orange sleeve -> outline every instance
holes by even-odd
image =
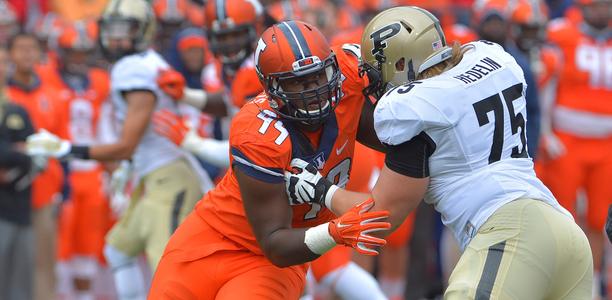
[[[291,148],[287,130],[282,125],[281,121],[273,118],[269,111],[260,111],[252,109],[254,107],[247,107],[250,108],[246,110],[241,110],[232,123],[230,131],[230,143],[231,163],[232,167],[241,169],[244,173],[257,179],[269,183],[279,183],[284,182],[284,171],[289,165],[291,158]]]
[[[343,49],[344,46],[334,46],[332,49],[336,55],[342,74],[345,77],[342,84],[342,88],[344,92],[351,91],[361,95],[364,88],[366,87],[367,83],[364,77],[359,76],[359,57],[360,53],[357,53],[359,49],[352,46],[352,44],[345,44],[348,50]]]

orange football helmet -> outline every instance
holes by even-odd
[[[65,24],[57,38],[57,48],[58,54],[61,59],[58,61],[60,69],[64,72],[76,75],[86,75],[92,62],[97,45],[98,37],[98,27],[96,22],[81,20]]]
[[[548,21],[548,11],[544,2],[539,0],[519,0],[511,9],[512,32],[517,44],[521,50],[528,51],[539,47],[546,39],[546,25]]]
[[[341,77],[338,62],[326,39],[320,31],[312,25],[298,21],[286,21],[275,25],[267,29],[262,35],[258,42],[255,57],[256,70],[266,93],[270,96],[271,106],[282,118],[312,125],[322,124],[328,116],[332,114],[340,98]]]
[[[163,23],[181,23],[187,19],[188,9],[188,4],[186,0],[154,0],[153,3],[153,9],[158,20]]]
[[[519,0],[511,9],[511,19],[513,23],[518,24],[522,24],[534,26],[543,26],[547,23],[548,19],[548,12],[546,4],[542,1],[538,0]]]
[[[205,22],[211,50],[220,60],[225,65],[237,69],[248,55],[250,55],[254,49],[254,45],[263,26],[263,8],[257,0],[209,0],[205,7]]]

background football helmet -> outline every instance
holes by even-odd
[[[379,98],[385,91],[388,85],[397,86],[415,80],[418,75],[425,70],[451,57],[452,48],[448,47],[438,19],[432,14],[426,10],[416,7],[405,6],[388,9],[375,16],[367,25],[362,36],[361,47],[362,61],[360,75],[367,74],[370,84],[364,89],[364,93]]]
[[[321,124],[333,111],[340,98],[340,72],[337,60],[326,39],[320,31],[311,25],[297,21],[287,21],[275,25],[267,29],[259,40],[255,54],[256,70],[266,93],[271,97],[271,107],[283,118],[300,122],[311,125]],[[308,87],[296,92],[287,91],[282,88],[287,83],[300,83]],[[315,80],[317,84],[308,84]]]
[[[154,36],[155,28],[155,15],[149,3],[144,0],[111,0],[106,7],[99,22],[100,38],[100,42],[103,51],[106,57],[111,60],[116,60],[124,56],[146,50],[150,47]],[[121,41],[129,40],[131,45],[124,45]]]
[[[212,0],[207,2],[205,9],[205,14],[206,28],[211,50],[220,60],[223,64],[236,70],[248,56],[253,52],[255,43],[260,33],[263,29],[263,8],[257,0]]]
[[[76,75],[86,75],[89,68],[93,63],[98,37],[97,22],[81,20],[66,25],[62,30],[58,38],[58,53],[61,58],[58,62],[63,72]]]

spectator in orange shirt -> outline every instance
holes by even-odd
[[[66,138],[66,121],[64,111],[59,102],[53,98],[54,92],[35,71],[35,67],[39,62],[41,55],[40,45],[35,35],[25,33],[18,33],[8,41],[9,56],[15,68],[9,78],[7,92],[10,99],[14,102],[23,106],[30,116],[36,130],[44,129]],[[34,299],[46,299],[55,292],[55,275],[56,223],[55,211],[61,196],[63,184],[63,174],[61,166],[57,160],[50,160],[47,169],[34,180],[32,190],[34,235],[37,244],[36,248],[35,293]]]

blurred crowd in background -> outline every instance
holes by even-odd
[[[528,104],[527,129],[529,153],[536,162],[538,174],[564,206],[574,213],[591,241],[596,271],[594,289],[597,299],[603,299],[612,288],[612,249],[604,240],[603,229],[607,208],[612,202],[612,31],[610,26],[612,1],[584,0],[454,0],[263,0],[262,24],[244,19],[245,26],[268,26],[282,20],[297,19],[313,24],[326,35],[331,44],[360,43],[363,28],[372,17],[385,8],[401,5],[415,5],[428,9],[440,19],[448,43],[485,39],[502,45],[522,66],[528,83],[527,100]],[[42,129],[83,144],[110,142],[116,134],[109,100],[109,64],[98,45],[97,21],[106,4],[107,0],[0,0],[0,106],[7,102],[20,105],[28,116],[4,120],[0,107],[0,145],[4,147],[4,127],[24,135]],[[104,236],[121,211],[109,196],[108,180],[115,165],[79,160],[72,161],[69,166],[53,160],[40,168],[45,170],[34,180],[31,192],[21,195],[26,203],[17,208],[1,187],[12,180],[9,170],[19,159],[0,159],[0,221],[25,228],[20,237],[33,236],[36,259],[22,266],[34,269],[35,299],[52,299],[55,294],[61,299],[113,299],[113,289],[102,254]],[[458,256],[457,248],[432,208],[423,203],[386,252],[375,263],[359,256],[354,259],[376,274],[384,291],[396,299],[434,299],[442,293],[446,279]],[[158,21],[154,48],[185,77],[189,89],[219,89],[224,78],[206,75],[207,67],[225,65],[219,52],[232,51],[231,43],[210,43],[204,7],[206,0],[151,0]],[[218,139],[228,138],[224,118],[195,113],[194,117],[202,135]],[[245,86],[233,87],[232,94],[247,98],[254,96],[244,91],[262,91],[258,81],[246,81]],[[3,245],[22,242],[19,237],[4,234],[0,225],[0,260],[11,260],[11,254],[2,252]],[[376,167],[365,171],[354,170],[351,179],[375,182]],[[360,146],[356,151],[357,159],[372,159],[372,151]],[[222,176],[224,171],[212,165],[204,165],[212,178]],[[0,273],[0,294],[5,287]],[[33,213],[22,215],[24,206]]]

